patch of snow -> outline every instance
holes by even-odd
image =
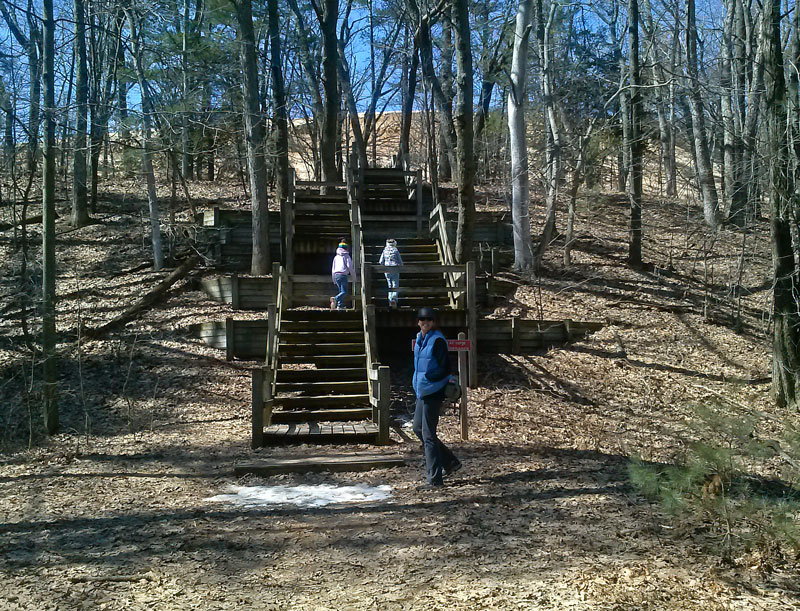
[[[310,508],[321,507],[334,503],[359,503],[381,501],[391,497],[391,485],[371,486],[361,484],[349,486],[323,485],[277,486],[232,486],[230,493],[213,496],[204,500],[215,502],[226,502],[242,506],[251,507],[288,504]]]

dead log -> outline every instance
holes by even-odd
[[[183,278],[196,267],[200,259],[196,254],[173,271],[133,305],[128,308],[115,318],[99,327],[95,328],[88,328],[83,331],[83,335],[88,338],[98,338],[117,326],[123,325],[137,317],[140,313],[158,302],[174,284]]]
[[[11,229],[15,227],[21,227],[24,225],[36,224],[42,222],[42,216],[43,215],[39,214],[14,223],[0,223],[0,231],[6,231]],[[57,214],[55,218],[60,218]]]

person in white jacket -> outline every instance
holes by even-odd
[[[354,268],[352,258],[349,253],[346,238],[341,238],[333,260],[331,271],[333,282],[340,291],[333,299],[338,310],[345,310],[344,299],[348,293],[348,280],[350,276],[354,276]]]
[[[402,266],[403,262],[397,246],[396,240],[390,238],[386,240],[386,244],[381,254],[378,265],[386,266]],[[399,286],[399,272],[385,272],[385,276],[389,289],[388,296],[389,308],[398,308],[398,291],[391,291]]]

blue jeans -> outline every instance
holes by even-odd
[[[427,397],[417,398],[413,422],[413,428],[414,432],[422,442],[425,454],[427,478],[428,484],[437,485],[443,484],[443,469],[448,469],[459,462],[455,455],[440,441],[437,435],[437,430],[440,412],[443,401],[443,393],[438,392]]]
[[[388,296],[388,300],[390,304],[393,302],[397,302],[398,298],[398,292],[390,290],[399,286],[399,279],[400,275],[399,272],[392,272],[384,274],[389,288]]]
[[[344,297],[346,297],[348,293],[348,276],[344,274],[334,274],[334,281],[339,290],[339,292],[335,297],[337,308],[344,308]]]

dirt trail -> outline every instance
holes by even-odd
[[[654,506],[635,494],[626,476],[629,455],[666,463],[681,454],[691,405],[717,393],[768,411],[768,348],[760,316],[769,304],[768,292],[757,289],[769,274],[766,244],[748,253],[745,284],[754,290],[743,302],[744,334],[717,323],[729,319],[734,307],[720,297],[706,303],[698,225],[685,235],[669,229],[685,223],[685,208],[649,205],[645,258],[657,267],[641,274],[624,267],[623,205],[598,197],[591,208],[582,208],[574,266],[565,274],[558,263],[559,245],[553,247],[550,271],[537,284],[524,286],[496,313],[605,321],[607,326],[582,342],[526,357],[485,356],[480,362],[481,387],[471,393],[471,440],[459,442],[455,413],[443,416],[443,435],[465,464],[442,492],[419,492],[423,459],[418,445],[402,429],[393,431],[391,451],[405,454],[408,467],[357,474],[321,474],[233,479],[232,462],[256,455],[249,450],[249,378],[247,362],[226,363],[223,354],[193,339],[186,330],[191,322],[224,318],[228,309],[187,288],[107,340],[87,343],[80,354],[67,347],[62,362],[62,434],[27,451],[16,449],[0,457],[0,609],[201,609],[776,609],[800,608],[797,575],[788,565],[764,573],[752,554],[724,566],[709,549],[712,533],[679,529]],[[137,219],[108,210],[107,224],[75,232],[63,247],[60,309],[61,331],[72,332],[78,315],[91,325],[102,324],[158,279],[151,272],[114,273],[133,268],[143,255]],[[389,484],[394,496],[381,503],[300,508],[249,509],[205,500],[235,484]],[[0,391],[2,401],[19,400],[19,336],[14,318],[7,317],[0,328],[7,383]],[[715,248],[715,294],[721,295],[741,238],[723,233]],[[24,407],[17,402],[3,440],[24,439]],[[263,449],[257,455],[304,453],[310,449]],[[3,243],[4,266],[13,265],[7,244]],[[394,368],[401,402],[403,372]]]

